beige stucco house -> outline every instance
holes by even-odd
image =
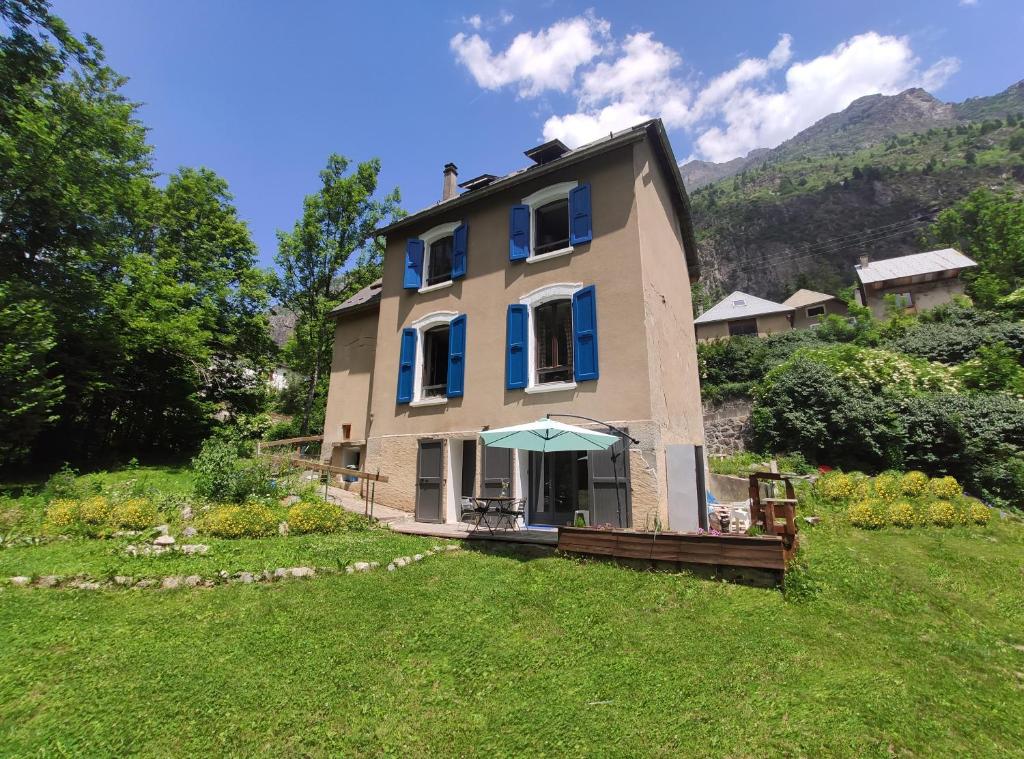
[[[794,309],[792,323],[794,329],[804,329],[813,328],[820,324],[825,317],[830,315],[847,316],[849,312],[848,306],[840,299],[835,296],[806,289],[799,289],[782,303]]]
[[[695,319],[697,340],[703,342],[744,335],[758,336],[762,337],[772,334],[789,331],[793,328],[793,307],[750,295],[739,291],[735,291]]]
[[[459,521],[464,496],[505,492],[526,499],[526,522],[533,527],[570,523],[576,510],[587,511],[591,522],[653,527],[655,517],[674,529],[695,529],[704,506],[703,429],[689,283],[697,274],[696,251],[685,190],[663,126],[655,119],[571,151],[555,140],[526,152],[533,165],[501,178],[485,174],[455,187],[456,167],[445,166],[443,201],[379,230],[386,240],[382,279],[337,308],[334,353],[325,427],[324,458],[387,475],[390,481],[376,485],[376,502],[409,511],[426,523]],[[613,424],[637,440],[607,451],[543,454],[483,447],[478,434],[484,430],[533,421],[548,414],[581,415]],[[558,420],[608,430],[567,416]]]
[[[973,260],[956,250],[949,248],[876,261],[864,256],[855,268],[858,279],[857,299],[860,304],[869,307],[876,318],[886,318],[889,307],[886,298],[891,295],[895,306],[914,313],[952,301],[955,297],[964,294],[964,286],[960,276],[961,272],[977,265]]]

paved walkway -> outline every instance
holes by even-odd
[[[327,493],[329,500],[339,504],[342,508],[353,513],[362,514],[366,513],[366,504],[357,492],[353,492],[332,486],[328,486]],[[414,521],[414,515],[408,512],[381,505],[375,503],[373,513],[374,518],[381,522],[392,526],[398,523]]]

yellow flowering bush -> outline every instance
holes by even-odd
[[[901,477],[900,486],[902,494],[909,497],[919,497],[924,495],[928,489],[929,479],[925,473],[920,471],[911,471],[906,473]]]
[[[912,504],[906,501],[900,501],[891,505],[889,509],[889,521],[897,527],[908,528],[915,526],[919,520],[917,511]]]
[[[84,499],[81,503],[79,509],[79,518],[84,522],[91,525],[97,525],[105,523],[110,516],[111,511],[109,502],[105,496],[97,495]]]
[[[217,507],[211,510],[205,520],[206,531],[217,537],[227,538],[262,537],[275,534],[277,530],[277,520],[273,512],[266,507],[258,504],[247,504],[245,505],[226,505]]]
[[[968,510],[968,513],[971,519],[975,524],[982,525],[987,525],[991,517],[991,513],[990,509],[981,503],[976,502],[971,504]]]
[[[134,498],[122,502],[114,506],[112,510],[110,520],[116,526],[127,529],[143,529],[156,524],[158,517],[157,508],[146,498]]]
[[[847,515],[852,525],[864,529],[877,529],[885,526],[887,522],[887,513],[883,505],[878,502],[870,500],[862,500],[853,504],[848,508]]]
[[[854,493],[854,483],[852,478],[848,475],[838,471],[833,471],[825,474],[819,478],[815,484],[815,490],[824,499],[833,502],[847,501]]]
[[[882,500],[888,502],[894,502],[902,493],[902,478],[900,474],[896,472],[886,472],[874,478],[873,484],[875,495]]]
[[[293,505],[288,512],[288,519],[289,531],[302,534],[309,533],[327,533],[334,532],[343,527],[344,523],[343,513],[340,507],[326,501],[318,500],[316,501],[301,501]]]
[[[942,527],[952,527],[958,522],[957,511],[953,504],[946,500],[940,500],[934,502],[929,506],[928,515],[931,522],[936,525]]]
[[[944,476],[944,477],[932,479],[929,483],[928,490],[933,497],[946,500],[956,498],[962,494],[962,488],[956,479],[950,476]]]
[[[45,512],[45,523],[50,527],[59,530],[67,528],[77,522],[79,515],[79,509],[80,505],[78,501],[71,499],[58,499],[51,502]]]

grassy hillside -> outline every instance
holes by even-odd
[[[1024,122],[1011,118],[951,126],[891,137],[883,143],[851,153],[764,162],[732,177],[695,190],[691,195],[705,282],[726,291],[737,289],[772,298],[784,298],[799,285],[832,292],[853,280],[853,265],[861,253],[883,258],[917,251],[921,231],[936,211],[949,206],[978,186],[1024,186]]]
[[[785,592],[742,587],[683,574],[654,573],[544,554],[537,556],[462,550],[399,570],[256,585],[224,585],[210,589],[78,591],[0,588],[0,755],[327,755],[812,756],[1023,756],[1024,736],[1024,605],[1019,591],[1024,562],[1024,525],[1007,518],[982,527],[857,530],[841,514],[801,493],[800,514],[821,514],[821,526],[803,526],[800,562]],[[4,549],[5,571],[33,564],[48,545]],[[409,546],[383,532],[379,549],[400,556]],[[110,550],[110,540],[74,542],[102,557]],[[273,537],[257,542],[287,545],[298,539]],[[229,561],[216,545],[207,562]]]

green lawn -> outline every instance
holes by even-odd
[[[891,756],[1024,756],[1024,528],[1013,521],[982,528],[857,531],[833,517],[803,532],[805,570],[795,574],[787,594],[665,573],[651,573],[551,556],[531,559],[468,550],[442,555],[400,570],[272,584],[175,591],[80,591],[6,588],[0,592],[0,755],[312,755]],[[267,551],[274,564],[329,563],[331,556],[390,558],[414,550],[408,538],[375,531],[324,538],[288,538],[215,546],[211,567]],[[4,573],[56,566],[99,566],[111,560],[105,541],[0,550]]]

